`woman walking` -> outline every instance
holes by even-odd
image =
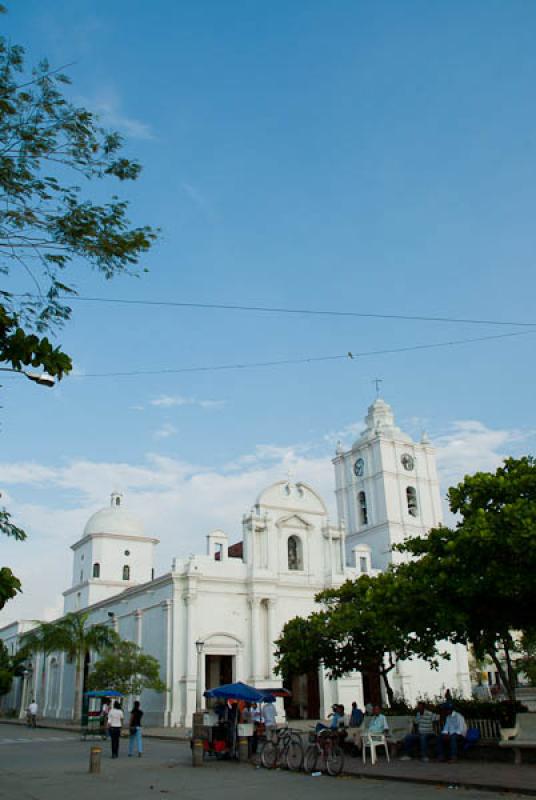
[[[141,710],[139,701],[135,701],[130,715],[129,730],[129,744],[128,755],[130,758],[133,754],[135,742],[136,744],[138,757],[141,757],[143,752],[142,731],[142,723],[143,711]]]
[[[108,725],[111,741],[112,758],[118,758],[119,747],[119,743],[124,716],[120,706],[119,702],[115,701],[112,708],[109,712],[108,717]]]

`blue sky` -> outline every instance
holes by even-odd
[[[71,63],[71,97],[101,114],[103,122],[125,134],[128,151],[144,163],[143,177],[127,190],[134,221],[161,226],[163,238],[144,261],[148,274],[106,282],[77,264],[75,273],[80,295],[328,309],[380,313],[534,321],[536,54],[533,44],[536,6],[528,1],[372,2],[257,2],[236,0],[73,2],[13,2],[1,25],[12,41],[25,44],[30,61],[46,55],[54,66]],[[70,574],[66,546],[79,535],[85,519],[117,485],[161,540],[161,570],[167,569],[171,556],[199,548],[208,528],[227,524],[238,539],[240,518],[267,480],[283,477],[288,466],[329,495],[333,488],[329,459],[338,434],[349,442],[374,395],[372,380],[378,375],[401,424],[415,436],[425,427],[438,443],[444,485],[476,467],[491,468],[504,454],[534,451],[534,334],[437,350],[272,368],[124,378],[89,378],[84,374],[285,359],[398,347],[516,331],[487,326],[79,303],[59,339],[74,357],[77,375],[50,392],[17,379],[3,381],[0,489],[32,536],[29,544],[1,544],[7,560],[26,581],[24,598],[6,607],[0,621],[57,608],[57,595]]]

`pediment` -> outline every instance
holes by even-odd
[[[277,520],[276,525],[279,528],[290,528],[302,530],[306,530],[312,527],[307,521],[297,514],[292,514],[290,515],[284,516]]]

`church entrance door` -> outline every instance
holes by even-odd
[[[233,683],[233,678],[234,656],[230,655],[215,655],[207,654],[205,657],[205,689],[210,689],[225,684]]]

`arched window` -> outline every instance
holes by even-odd
[[[128,581],[130,580],[130,569],[129,565],[124,565],[123,568],[123,580]]]
[[[291,571],[303,570],[302,544],[300,538],[294,535],[289,537],[287,545],[288,557],[288,569]]]
[[[414,517],[418,517],[418,506],[416,489],[413,487],[407,487],[406,491],[407,501],[408,514]]]
[[[93,573],[92,571],[93,578],[99,578],[100,576],[100,564],[96,561],[93,565]]]
[[[361,525],[368,525],[368,515],[366,495],[364,491],[360,491],[358,494],[358,499],[360,518]]]

